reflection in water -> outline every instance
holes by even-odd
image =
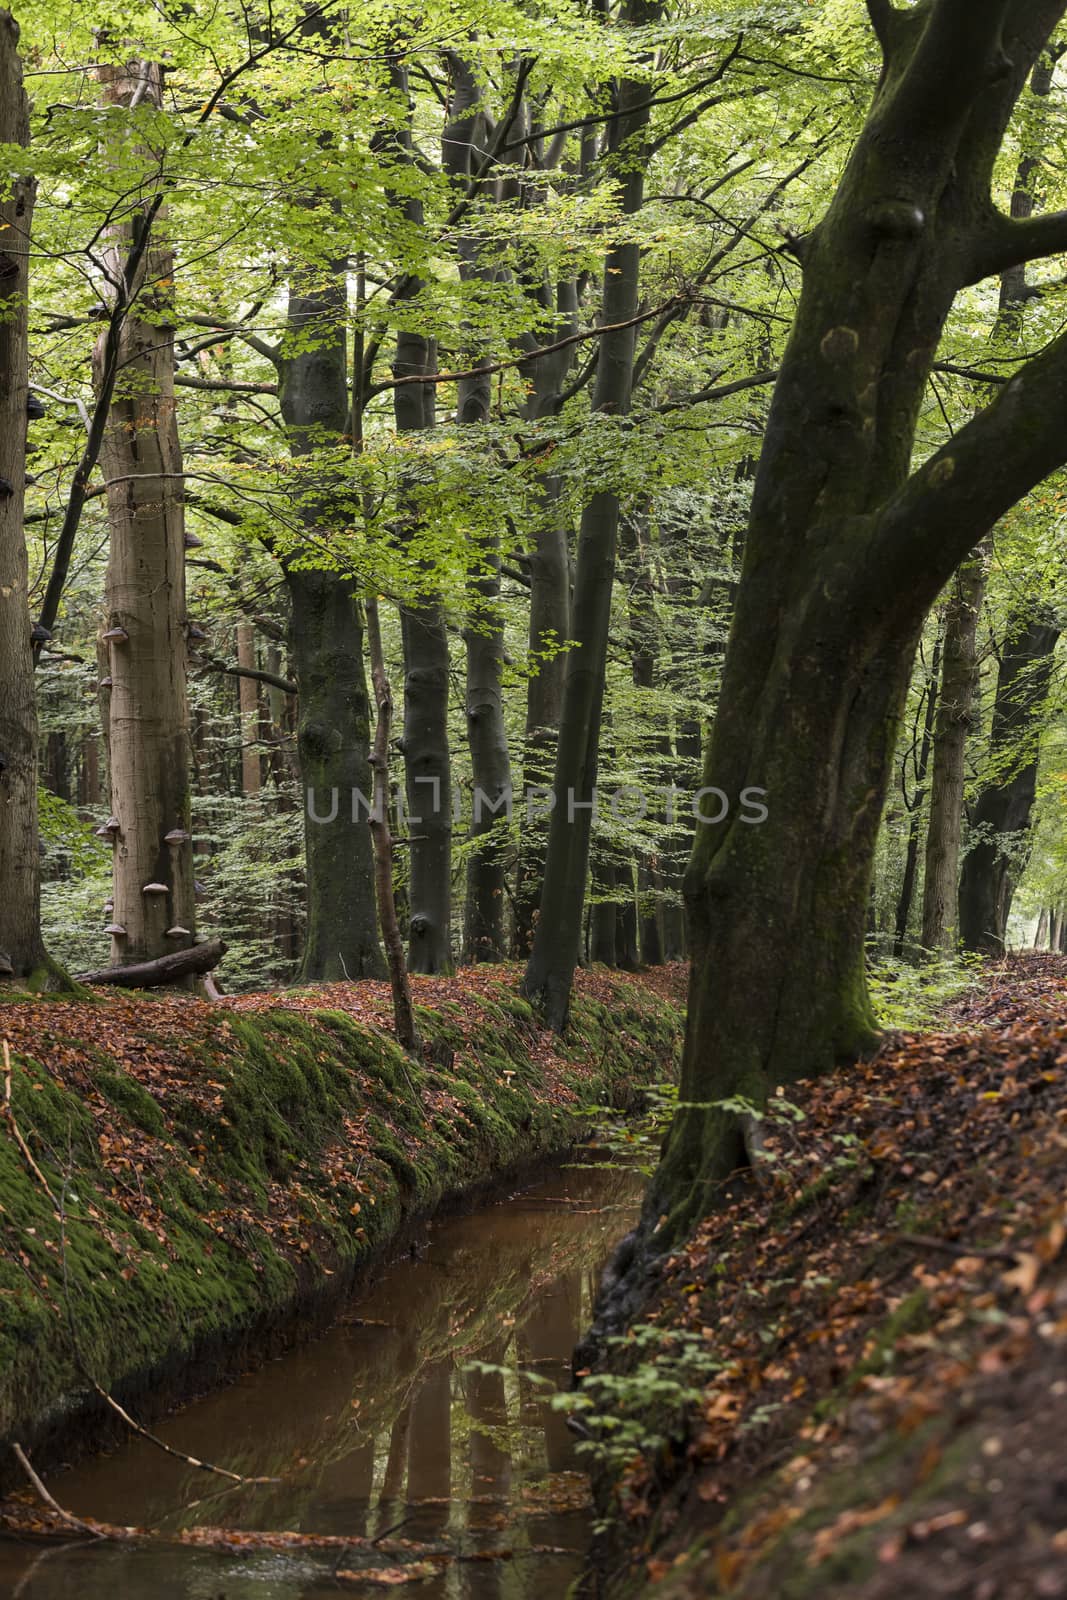
[[[572,1348],[588,1320],[599,1271],[614,1241],[631,1225],[639,1199],[638,1177],[593,1164],[566,1169],[511,1200],[431,1228],[421,1259],[398,1261],[349,1306],[331,1333],[170,1418],[156,1431],[183,1450],[249,1475],[278,1475],[279,1484],[242,1487],[197,1472],[134,1438],[118,1451],[51,1480],[58,1499],[74,1513],[168,1532],[204,1526],[444,1543],[460,1557],[416,1589],[434,1600],[537,1600],[563,1594],[579,1569],[588,1538],[588,1516],[567,1423],[523,1374],[528,1369],[566,1387]],[[349,1553],[261,1552],[233,1555],[179,1546],[29,1546],[0,1540],[0,1595],[17,1600],[49,1600],[76,1594],[80,1600],[305,1600],[339,1592],[332,1570],[400,1564],[403,1557],[354,1548]],[[345,1583],[343,1593],[381,1594],[377,1584]],[[509,1560],[463,1560],[490,1551],[509,1551]],[[494,1365],[492,1373],[466,1370],[471,1359]]]

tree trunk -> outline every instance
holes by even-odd
[[[190,948],[177,950],[150,961],[107,968],[79,975],[79,982],[94,985],[109,985],[138,988],[152,988],[181,982],[192,976],[203,976],[214,969],[225,954],[227,947],[222,940],[202,942]]]
[[[307,883],[307,929],[301,981],[336,981],[385,976],[385,967],[377,935],[372,847],[367,815],[372,785],[370,762],[370,709],[364,658],[363,616],[353,580],[333,572],[304,570],[286,562],[283,567],[291,604],[291,661],[298,688],[297,750],[304,800]],[[292,453],[312,468],[298,479],[304,487],[293,514],[313,535],[330,523],[338,470],[326,453],[342,441],[348,424],[346,263],[337,262],[293,276],[289,292],[287,334],[294,348],[280,363],[282,412]],[[321,453],[324,465],[316,471],[305,459]]]
[[[871,4],[887,62],[873,105],[825,218],[801,245],[804,289],[777,383],[755,485],[743,570],[704,779],[729,799],[724,820],[700,826],[685,888],[694,951],[679,1111],[647,1203],[643,1236],[661,1250],[713,1201],[717,1183],[750,1160],[738,1096],[760,1109],[773,1089],[854,1059],[878,1039],[864,974],[864,932],[878,828],[914,649],[923,618],[953,572],[1006,511],[1063,461],[1067,448],[1058,407],[1067,402],[1067,336],[1053,340],[983,412],[913,474],[910,458],[926,384],[948,312],[962,286],[1003,273],[1013,262],[1063,249],[1064,218],[1016,223],[995,212],[990,187],[999,146],[1027,77],[1064,9],[1062,4],[939,0],[908,11]],[[765,790],[766,821],[754,826],[742,800],[753,784]]]
[[[641,963],[638,934],[638,919],[634,888],[634,868],[632,862],[626,860],[620,867],[616,877],[617,888],[622,897],[617,906],[616,961],[620,969],[632,972],[637,971]]]
[[[298,755],[304,796],[307,875],[307,931],[301,974],[302,981],[339,981],[384,977],[385,969],[377,934],[372,849],[368,818],[371,799],[370,710],[365,671],[363,617],[350,583],[331,573],[291,569],[286,575],[292,606],[292,665],[300,688],[298,708]]]
[[[958,944],[957,894],[968,739],[977,672],[977,633],[986,584],[985,553],[965,562],[957,573],[946,610],[943,666],[935,723],[931,795],[925,857],[921,944],[926,951],[955,954]]]
[[[377,722],[371,760],[374,788],[370,824],[375,860],[375,875],[378,909],[390,980],[396,1033],[400,1046],[413,1054],[418,1054],[420,1045],[394,892],[394,862],[392,836],[389,817],[389,744],[393,710],[391,689],[386,670],[377,599],[372,597],[367,601],[367,626],[372,676],[377,712]]]
[[[567,1023],[574,969],[578,962],[598,766],[599,740],[620,510],[618,493],[606,488],[596,491],[583,512],[576,565],[571,635],[576,647],[568,653],[563,708],[554,779],[555,804],[551,815],[541,903],[523,986],[551,1027],[560,1032]],[[623,151],[622,206],[627,217],[640,213],[644,193],[644,169],[637,146],[648,119],[648,84],[625,79],[618,88],[618,119],[612,123],[613,148]],[[634,328],[618,328],[600,337],[593,414],[618,418],[629,411],[633,369]],[[621,243],[610,249],[605,261],[602,320],[611,327],[635,317],[639,295],[640,249],[636,243]],[[626,19],[634,25],[653,22],[661,9],[656,0],[629,0]]]
[[[1025,864],[1032,811],[1035,800],[1042,715],[1051,680],[1060,627],[1035,618],[1013,640],[1005,645],[999,670],[992,724],[990,757],[996,777],[982,789],[972,819],[976,842],[964,860],[959,893],[961,938],[966,949],[1002,956],[1013,893]]]
[[[107,699],[111,813],[114,818],[112,966],[139,964],[191,946],[196,932],[190,812],[190,730],[186,683],[187,628],[182,458],[175,410],[172,304],[173,254],[164,238],[165,214],[157,209],[152,235],[133,294],[137,297],[120,333],[119,372],[112,398],[100,461],[108,488],[108,520],[111,529],[106,588],[106,627],[103,636],[111,682]],[[102,68],[100,74],[109,106],[127,106],[135,94],[158,106],[162,97],[162,74],[153,62]],[[134,233],[130,223],[114,229],[107,254],[114,282],[121,282],[123,261]],[[98,390],[102,387],[106,334],[99,340],[94,354],[94,373]]]
[[[448,736],[449,652],[444,608],[439,596],[431,588],[399,608],[405,672],[403,738],[409,847],[409,961],[412,972],[427,974],[447,973],[452,967],[451,920],[451,847],[452,825],[451,765]],[[421,320],[416,309],[398,327],[394,371],[397,380],[427,378],[437,366],[434,342],[419,330]],[[435,396],[432,382],[399,382],[393,391],[397,433],[427,431],[435,423]],[[403,200],[404,219],[416,230],[424,226],[423,204],[416,195]],[[414,169],[414,146],[409,122],[396,138],[398,157]],[[408,97],[407,73],[401,58],[394,58],[390,67],[392,85],[398,94]],[[406,508],[400,535],[410,538],[419,514],[412,495]],[[416,298],[422,282],[412,276],[403,299]]]
[[[904,868],[896,912],[895,933],[893,951],[896,956],[903,955],[907,942],[907,935],[916,881],[923,805],[926,792],[926,781],[933,738],[940,682],[942,638],[940,624],[925,689],[925,703],[921,741],[915,761],[915,792],[909,806],[907,799],[906,763],[900,782],[905,805],[909,807],[909,825]]]
[[[606,858],[607,852],[596,850],[593,855],[592,874],[593,897],[589,916],[588,957],[590,961],[612,967],[617,965],[617,907],[614,899],[615,885],[615,868]]]
[[[34,182],[27,176],[0,194],[0,686],[0,984],[10,977],[18,983],[44,973],[45,954],[41,936],[37,807],[38,729],[31,647],[27,552],[23,527],[28,389],[27,358],[28,239],[34,200]],[[0,145],[28,145],[29,121],[18,48],[19,30],[10,13],[0,9]]]
[[[1033,943],[1034,951],[1042,950],[1045,946],[1048,937],[1049,915],[1047,908],[1043,907],[1040,912]]]
[[[259,796],[262,785],[261,765],[259,750],[260,730],[258,685],[255,680],[242,676],[237,679],[238,686],[241,736],[242,792],[245,797]],[[243,621],[236,626],[236,657],[239,666],[252,669],[256,668],[255,635],[252,625]]]
[[[501,838],[511,798],[511,768],[503,708],[504,631],[500,602],[499,534],[484,539],[478,552],[484,569],[471,586],[469,623],[465,631],[467,657],[466,711],[472,785],[471,847],[467,868],[463,948],[467,962],[499,962],[505,958],[506,834]],[[480,85],[468,62],[451,51],[452,95],[449,120],[444,132],[442,165],[451,177],[466,186],[478,166],[471,153],[481,148],[484,134]],[[488,421],[491,405],[491,378],[486,372],[458,383],[457,421],[463,426],[476,427]],[[492,282],[493,272],[481,264],[481,247],[475,238],[463,236],[458,245],[461,282]],[[476,366],[481,356],[468,350],[463,366]]]
[[[528,678],[523,761],[524,793],[549,787],[552,778],[562,710],[566,665],[565,645],[570,636],[571,596],[571,530],[562,512],[562,488],[559,476],[546,470],[540,482],[532,553],[529,558],[530,594],[528,649],[536,669]],[[546,821],[526,819],[520,835],[516,871],[514,953],[526,959],[531,951],[547,845]],[[555,414],[571,351],[564,357],[542,358],[530,364],[527,375],[532,388],[526,414],[532,421]],[[557,287],[560,338],[577,329],[577,285],[565,281]]]

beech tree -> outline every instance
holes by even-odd
[[[1066,7],[1037,0],[937,0],[907,9],[868,0],[867,10],[885,61],[869,113],[824,219],[796,248],[803,268],[803,291],[775,390],[756,481],[720,703],[706,759],[705,782],[732,797],[730,816],[700,828],[686,883],[693,956],[680,1111],[669,1138],[649,1214],[670,1210],[672,1231],[700,1209],[712,1184],[749,1159],[739,1098],[759,1109],[776,1086],[854,1059],[878,1039],[864,972],[864,932],[875,845],[895,736],[921,622],[951,573],[1000,516],[1067,459],[1061,416],[1067,393],[1067,335],[1052,339],[954,438],[915,469],[911,460],[919,409],[949,312],[963,288],[1067,248],[1067,214],[1012,220],[998,205],[997,161],[1020,96]],[[761,827],[746,822],[737,801],[751,783],[767,790],[768,817]]]
[[[1012,617],[1000,660],[991,728],[991,775],[981,789],[970,822],[976,839],[964,860],[959,885],[960,936],[965,948],[993,955],[1004,954],[1011,901],[1029,853],[1029,831],[1038,777],[1038,738],[1054,665],[1054,653],[1062,631],[1060,620],[1038,606],[1030,617]]]
[[[571,636],[576,647],[567,657],[554,785],[555,802],[550,821],[539,914],[524,978],[525,992],[538,1003],[549,1025],[560,1031],[567,1022],[574,969],[578,963],[597,776],[612,585],[615,573],[620,509],[618,492],[604,487],[591,498],[583,512],[576,555]],[[630,410],[640,269],[640,248],[629,241],[615,244],[604,260],[603,318],[609,329],[601,337],[592,407],[595,414],[618,418]],[[621,181],[624,213],[632,217],[640,211],[645,191],[641,134],[649,120],[647,83],[633,78],[620,81],[610,139]],[[661,13],[656,0],[629,0],[624,16],[630,25],[646,24]]]

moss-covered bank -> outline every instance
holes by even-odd
[[[315,1321],[369,1259],[397,1236],[406,1220],[572,1143],[584,1106],[625,1102],[671,1070],[680,1040],[680,1009],[641,981],[600,973],[582,977],[566,1041],[541,1034],[511,975],[482,972],[417,985],[428,1060],[416,1068],[386,1032],[387,1002],[379,985],[340,986],[274,999],[254,996],[217,1006],[176,998],[116,997],[95,1002],[28,1000],[0,1005],[0,1035],[12,1045],[12,1116],[40,1173],[36,1177],[8,1119],[0,1131],[0,1475],[7,1476],[12,1438],[34,1447],[43,1461],[95,1427],[99,1412],[89,1379],[128,1399],[168,1398],[205,1382]]]

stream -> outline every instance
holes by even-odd
[[[302,1600],[329,1595],[379,1596],[412,1561],[433,1572],[409,1590],[434,1600],[560,1600],[583,1566],[592,1513],[572,1431],[529,1373],[569,1387],[571,1351],[590,1318],[598,1278],[615,1242],[633,1225],[640,1202],[641,1177],[586,1155],[491,1205],[429,1225],[415,1255],[395,1261],[348,1301],[330,1332],[161,1421],[154,1431],[178,1449],[246,1476],[271,1475],[281,1482],[240,1486],[189,1467],[139,1438],[47,1479],[59,1503],[75,1514],[153,1530],[155,1542],[47,1544],[0,1540],[0,1594],[7,1600],[127,1600]],[[350,1547],[224,1550],[159,1541],[182,1530],[208,1528],[337,1536],[363,1541]],[[491,1371],[470,1370],[471,1360],[491,1365]]]

